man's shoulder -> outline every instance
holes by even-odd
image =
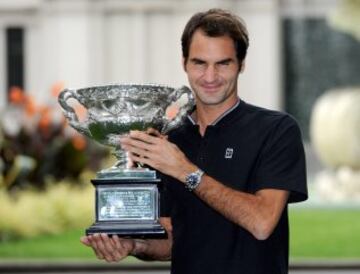
[[[297,127],[298,123],[294,117],[288,113],[282,111],[270,109],[251,104],[245,103],[244,101],[243,108],[243,113],[242,118],[247,120],[254,125],[258,127],[274,127],[278,125],[287,126],[293,126]]]

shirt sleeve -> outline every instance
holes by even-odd
[[[253,183],[251,189],[255,192],[261,189],[270,188],[286,190],[290,191],[289,202],[299,202],[307,199],[306,168],[305,159],[305,155],[302,141],[301,132],[297,123],[292,117],[286,115],[275,125],[263,147],[260,153],[254,182]]]

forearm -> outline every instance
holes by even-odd
[[[196,195],[206,203],[226,217],[226,218],[250,231],[256,230],[257,219],[259,219],[256,208],[258,203],[257,199],[254,195],[248,194],[233,190],[229,188],[224,185],[217,182],[211,178],[207,176],[203,176],[201,183],[195,191]]]
[[[160,240],[155,240],[149,239],[147,240],[135,240],[135,247],[131,254],[139,259],[147,261],[156,260],[163,261],[167,261],[171,259],[171,250],[172,242],[170,239]]]
[[[262,201],[256,195],[238,191],[226,186],[220,182],[205,174],[201,177],[201,182],[194,192],[198,197],[229,220],[244,228],[254,235],[257,239],[261,237],[257,230],[260,228],[263,221],[267,216],[262,209]],[[179,175],[175,176],[182,182],[185,183],[186,175],[198,169],[195,165],[188,161],[183,167],[183,170],[179,170]]]
[[[155,260],[166,261],[171,259],[172,239],[172,227],[171,218],[163,217],[159,219],[160,224],[163,226],[167,233],[167,239],[152,239],[140,240],[142,239],[135,240],[135,245],[133,250],[130,254],[142,260]]]
[[[261,192],[255,194],[251,194],[235,190],[226,186],[212,178],[206,175],[204,175],[200,184],[195,191],[196,195],[210,206],[216,210],[229,220],[244,228],[254,235],[258,239],[266,239],[272,232],[280,217],[287,199],[287,191],[267,190],[266,191],[276,198],[269,199]]]

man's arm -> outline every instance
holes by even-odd
[[[131,253],[131,255],[143,260],[152,260],[167,261],[171,260],[172,239],[173,239],[172,235],[172,231],[171,218],[166,218],[162,217],[164,218],[160,218],[160,222],[163,226],[168,234],[168,238],[159,240],[152,239],[142,240],[135,240],[135,247]]]
[[[258,191],[254,194],[245,193],[228,187],[205,174],[202,178],[200,185],[196,188],[195,193],[197,196],[228,219],[244,228],[254,235],[258,239],[265,239],[269,237],[278,222],[281,215],[288,200],[289,192],[285,190],[265,189]],[[165,174],[169,175],[184,183],[186,175],[198,169],[197,166],[190,162],[181,150],[174,144],[170,142],[165,138],[160,138],[138,131],[134,131],[130,133],[130,138],[124,138],[121,145],[130,152],[130,157],[135,161],[141,162],[150,166]]]
[[[165,229],[168,235],[168,239],[145,239],[147,240],[134,239],[120,238],[116,235],[110,237],[105,234],[96,234],[82,237],[81,242],[85,245],[91,247],[98,258],[106,260],[108,262],[117,262],[131,255],[143,260],[158,260],[165,261],[171,259],[172,237],[172,227],[170,218],[160,218],[160,222]]]
[[[270,189],[265,189],[257,191],[255,194],[250,194],[232,189],[218,182],[209,176],[203,176],[200,184],[195,190],[196,195],[204,201],[210,206],[219,212],[231,221],[241,226],[253,234],[254,237],[260,240],[265,240],[270,236],[277,224],[288,200],[289,192],[284,190]]]

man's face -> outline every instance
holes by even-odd
[[[197,30],[193,36],[189,51],[189,55],[186,64],[184,60],[184,68],[188,77],[189,83],[195,94],[197,99],[197,103],[204,106],[232,104],[237,97],[237,81],[240,69],[240,66],[236,56],[236,52],[233,40],[229,36],[213,37],[206,36],[201,30]]]

